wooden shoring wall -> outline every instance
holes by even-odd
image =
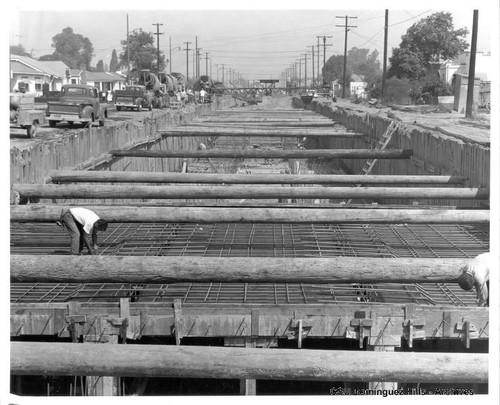
[[[119,170],[156,171],[170,171],[179,170],[182,165],[182,159],[162,159],[154,159],[143,162],[138,161],[130,163],[127,159],[118,159],[110,165],[106,164],[108,151],[114,149],[120,149],[127,145],[132,145],[141,141],[151,141],[148,147],[156,149],[174,149],[191,148],[191,143],[196,141],[183,140],[179,138],[161,138],[157,132],[170,126],[177,125],[192,121],[194,117],[200,114],[209,114],[228,103],[233,103],[233,100],[224,100],[208,104],[198,105],[185,111],[177,110],[153,110],[151,115],[134,122],[128,121],[118,124],[67,131],[61,138],[41,141],[26,149],[20,149],[14,148],[10,150],[10,183],[44,183],[52,170],[62,169],[85,170],[94,169],[104,164],[105,169]]]
[[[413,156],[407,160],[378,160],[370,174],[399,175],[460,175],[466,178],[464,187],[490,187],[490,148],[473,142],[469,143],[453,137],[407,124],[402,124],[401,128],[396,131],[387,147],[393,149],[409,149],[413,151]],[[308,148],[365,148],[374,147],[393,120],[389,118],[349,110],[327,103],[313,102],[307,108],[334,120],[348,129],[363,133],[366,137],[357,139],[322,139],[311,137],[308,141]],[[451,200],[419,200],[418,204],[431,205],[454,205],[460,207],[482,206],[480,202]],[[353,174],[358,174],[366,161],[350,159],[332,159],[332,163],[337,164]],[[383,202],[390,204],[404,204],[404,201],[391,199]]]

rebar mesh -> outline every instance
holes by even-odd
[[[152,224],[118,223],[109,225],[107,232],[101,235],[99,243],[102,255],[133,256],[267,257],[334,257],[339,256],[362,257],[470,258],[489,250],[489,230],[487,225],[421,224],[243,224],[239,223],[221,224],[178,224],[158,223]],[[130,284],[92,284],[44,283],[24,284],[13,283],[11,287],[11,302],[62,302],[73,300],[84,302],[111,301],[128,296],[133,300],[146,302],[171,301],[178,298],[188,303],[260,303],[264,304],[368,302],[377,303],[408,303],[438,305],[475,305],[474,292],[466,292],[453,284],[323,284],[315,285],[291,283],[262,284],[258,283],[191,283],[134,285]],[[69,254],[69,240],[64,230],[53,224],[11,224],[11,254]]]

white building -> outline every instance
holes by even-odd
[[[361,75],[353,74],[351,75],[350,88],[350,92],[351,96],[356,96],[362,98],[367,98],[366,89],[367,83],[365,80],[365,76]]]
[[[66,73],[68,67],[63,61],[38,61],[32,58],[15,55],[10,55],[10,92],[21,91],[38,96],[42,96],[43,84],[48,85],[49,91],[59,91],[63,84],[67,84]]]
[[[458,56],[456,59],[442,63],[439,69],[439,75],[441,80],[451,85],[454,73],[468,76],[469,70],[470,52],[466,52]],[[476,52],[475,77],[478,78],[482,81],[491,81],[494,70],[494,64],[490,52]]]

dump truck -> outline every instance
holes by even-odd
[[[142,85],[128,85],[122,90],[116,90],[114,94],[114,104],[117,111],[124,109],[130,109],[140,111],[145,108],[152,110],[153,106],[153,97],[151,93],[146,90],[146,86]]]
[[[35,110],[35,96],[22,93],[10,93],[10,127],[19,127],[26,130],[27,136],[32,139],[36,136],[39,125],[43,125],[45,122],[45,115],[43,110]]]
[[[50,127],[55,127],[58,122],[66,121],[70,124],[77,123],[85,123],[91,125],[98,120],[99,126],[104,126],[108,113],[108,105],[100,98],[98,89],[94,86],[79,84],[69,84],[62,86],[60,101],[49,101],[46,111],[46,116]]]

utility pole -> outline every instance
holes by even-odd
[[[317,75],[318,85],[319,83],[320,74],[319,71],[319,65],[320,47],[320,36],[317,36],[318,43],[317,44]]]
[[[159,27],[164,25],[160,23],[155,23],[151,25],[158,27],[157,28],[157,32],[152,35],[157,35],[157,73],[159,76],[160,70],[160,55],[159,36],[162,35],[164,34],[159,32]]]
[[[201,75],[200,61],[202,58],[202,54],[201,52],[202,48],[198,48],[197,63],[197,65],[198,77],[202,76]]]
[[[206,72],[205,72],[208,77],[208,61],[209,59],[208,54],[210,53],[206,52],[205,51],[205,56],[206,68]]]
[[[127,84],[130,84],[130,45],[129,26],[129,17],[127,13],[127,80]]]
[[[196,64],[196,56],[195,49],[192,50],[193,54],[192,62],[193,64],[193,73],[194,75],[193,80],[194,78],[193,82],[195,81],[197,77]]]
[[[389,12],[387,8],[385,11],[384,39],[384,46],[383,67],[382,85],[381,94],[381,101],[383,104],[386,88],[386,83],[387,61],[387,55],[388,33],[388,16]]]
[[[198,40],[197,36],[195,36],[195,54],[193,62],[196,60],[196,62],[194,65],[193,69],[195,72],[195,78],[198,77]]]
[[[224,85],[224,68],[225,64],[221,64],[222,68],[222,82]]]
[[[306,91],[307,91],[307,54],[308,53],[304,54],[304,62],[305,60],[304,72],[305,76],[304,77],[304,83]]]
[[[319,39],[322,38],[323,42],[323,70],[326,63],[326,47],[328,46],[332,46],[332,44],[327,44],[326,42],[327,38],[332,38],[332,36],[328,36],[325,35],[321,36],[317,36],[318,40],[318,82],[319,80]],[[323,85],[327,84],[325,82],[324,76],[323,78]]]
[[[191,42],[184,42],[186,45],[186,81],[186,85],[189,79],[189,44],[191,44]]]
[[[315,84],[315,75],[314,58],[314,45],[311,46],[312,52],[312,85],[314,88]]]
[[[215,64],[216,70],[217,79],[215,80],[219,81],[219,64]]]
[[[299,62],[299,87],[301,87],[301,82],[302,84],[301,79],[302,79],[301,75],[301,71],[302,59],[299,59],[298,64]]]
[[[328,46],[332,46],[332,44],[326,44],[326,39],[328,38],[332,38],[332,36],[323,36],[323,69],[325,69],[326,61],[326,47]],[[323,86],[327,85],[326,84],[324,74],[323,77]]]
[[[171,40],[171,36],[169,36],[169,72],[171,75],[172,71],[172,53]]]
[[[347,53],[347,42],[348,28],[355,28],[358,26],[349,26],[348,23],[348,19],[351,18],[353,19],[358,17],[351,17],[346,15],[345,17],[339,16],[335,17],[338,18],[345,18],[345,25],[335,25],[338,27],[344,27],[345,29],[345,35],[344,56],[344,63],[343,74],[342,93],[342,97],[345,98],[346,81]]]
[[[475,68],[476,62],[477,42],[478,20],[478,9],[473,10],[473,22],[471,42],[471,50],[469,63],[468,86],[467,90],[466,109],[466,118],[472,119],[474,114],[473,107],[474,90],[475,80]]]

